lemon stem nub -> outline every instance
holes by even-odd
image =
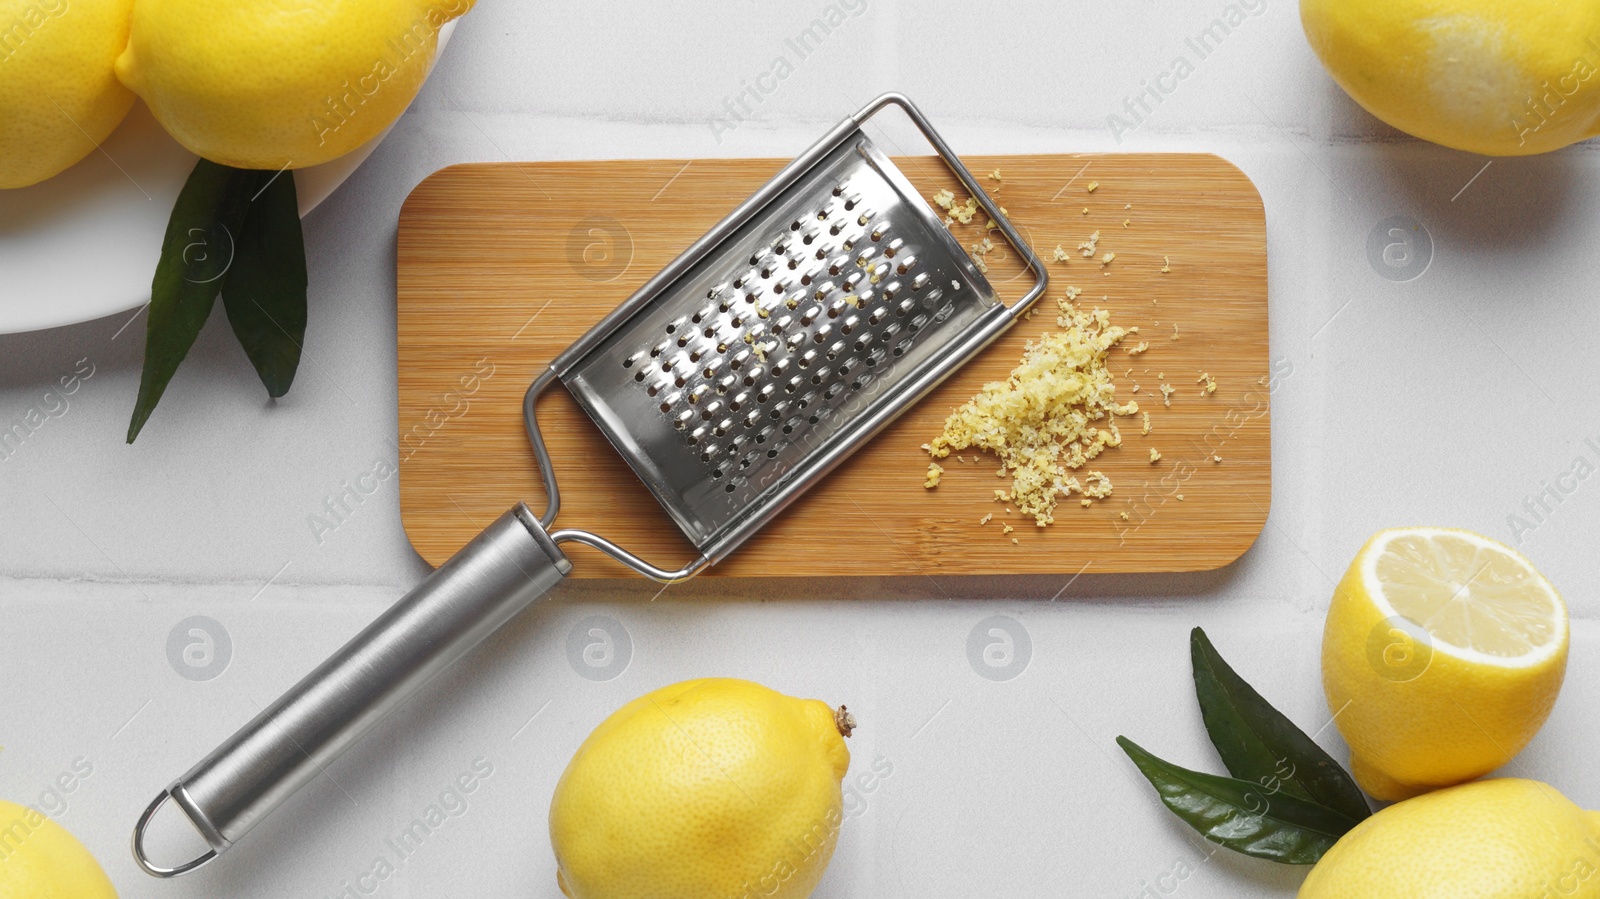
[[[848,712],[846,706],[842,705],[835,711],[834,719],[839,732],[843,737],[848,738],[852,735],[853,730],[857,727],[857,722],[854,716]]]

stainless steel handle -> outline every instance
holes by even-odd
[[[160,794],[142,815],[133,833],[133,854],[141,868],[154,876],[169,877],[190,871],[214,859],[435,676],[559,582],[572,566],[528,507],[519,503],[258,716]],[[154,815],[169,799],[179,806],[212,847],[205,855],[177,867],[157,866],[146,857],[143,834]]]

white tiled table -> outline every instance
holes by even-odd
[[[394,853],[385,844],[479,758],[493,767],[467,806],[400,863],[376,896],[556,896],[544,818],[551,787],[574,747],[600,718],[631,696],[691,675],[736,675],[851,706],[864,724],[851,743],[857,773],[877,764],[891,773],[850,798],[852,814],[819,896],[1141,896],[1179,866],[1186,897],[1292,897],[1304,872],[1217,854],[1165,812],[1112,743],[1120,732],[1177,761],[1217,769],[1190,694],[1185,631],[1202,624],[1242,673],[1309,730],[1327,721],[1318,680],[1318,638],[1331,583],[1369,532],[1394,523],[1449,523],[1516,540],[1565,592],[1575,619],[1569,684],[1547,727],[1512,770],[1551,781],[1584,806],[1600,807],[1600,777],[1588,759],[1600,728],[1581,702],[1600,682],[1600,568],[1593,563],[1600,488],[1583,482],[1530,531],[1507,519],[1600,444],[1597,274],[1596,154],[1585,146],[1545,158],[1494,162],[1413,142],[1376,123],[1334,88],[1304,43],[1294,3],[1263,0],[1202,57],[1192,44],[1229,3],[839,3],[844,21],[803,59],[786,42],[829,8],[823,3],[534,4],[485,1],[463,23],[432,81],[375,156],[307,222],[312,294],[308,353],[292,396],[270,408],[220,317],[214,317],[136,447],[121,442],[139,376],[140,341],[112,339],[126,316],[0,341],[0,426],[18,418],[82,358],[94,366],[67,409],[0,467],[0,797],[49,804],[102,860],[125,897],[336,896]],[[647,585],[578,583],[514,623],[249,836],[225,861],[186,879],[160,883],[136,872],[126,849],[132,820],[158,790],[426,573],[402,532],[393,480],[319,546],[307,519],[342,483],[395,453],[394,245],[397,213],[410,188],[439,166],[473,160],[793,154],[866,98],[891,88],[911,94],[962,153],[1152,150],[1215,151],[1240,165],[1264,194],[1269,228],[1272,358],[1292,370],[1274,397],[1273,513],[1257,545],[1228,570],[1193,576],[1082,576],[1052,603],[1063,578],[688,583],[653,602]],[[995,613],[1020,621],[1032,644],[1026,670],[1007,682],[978,677],[966,654],[968,632]],[[611,617],[632,643],[627,669],[607,682],[580,677],[565,655],[568,631],[593,614]],[[1431,234],[1432,260],[1420,279],[1395,283],[1368,259],[1368,234],[1390,216],[1408,216]],[[231,652],[220,677],[187,680],[169,659],[168,634],[189,616],[207,616],[225,631]],[[738,127],[712,124],[727,98],[787,55],[794,68]],[[1157,81],[1173,90],[1136,123],[1127,99]],[[58,797],[43,794],[74,763],[91,771]],[[1342,757],[1334,728],[1318,740]]]

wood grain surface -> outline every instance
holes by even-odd
[[[1269,359],[1264,211],[1259,195],[1243,173],[1220,158],[1198,153],[968,157],[973,172],[1000,171],[997,199],[1046,260],[1060,243],[1072,258],[1049,264],[1051,284],[1037,315],[1009,332],[706,577],[1193,571],[1226,566],[1248,548],[1265,524],[1270,498],[1269,396],[1275,380]],[[523,391],[551,359],[771,176],[786,159],[734,159],[480,164],[445,168],[418,185],[401,210],[398,242],[399,436],[402,516],[411,541],[425,559],[439,565],[518,499],[541,511],[546,501],[520,417]],[[1042,529],[992,500],[998,465],[988,455],[946,460],[942,486],[926,491],[924,443],[940,433],[944,417],[988,381],[1004,378],[1021,357],[1025,341],[1055,327],[1055,302],[1070,285],[1083,289],[1079,304],[1107,308],[1114,324],[1139,327],[1148,352],[1110,354],[1120,400],[1136,399],[1153,423],[1146,437],[1136,419],[1119,421],[1125,444],[1089,464],[1111,477],[1115,493],[1085,509],[1074,499],[1058,508],[1055,525]],[[694,555],[688,542],[568,395],[557,387],[539,406],[563,495],[558,526],[590,528],[662,567],[676,568]],[[1009,303],[1029,285],[1013,252],[1001,247],[989,254],[990,279]],[[926,198],[957,183],[935,158],[896,159]],[[576,577],[617,577],[627,570],[588,548],[568,546]],[[1116,253],[1109,265],[1080,256],[1077,246],[1097,230],[1099,254]],[[971,226],[952,226],[964,246],[982,238],[982,215]],[[1202,372],[1216,379],[1215,393],[1202,391]],[[1164,382],[1176,390],[1167,407],[1158,388]]]

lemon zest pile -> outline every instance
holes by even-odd
[[[1059,299],[1058,330],[1028,343],[1022,360],[1005,381],[991,382],[947,418],[942,433],[927,445],[931,458],[942,459],[959,450],[975,448],[993,453],[1002,463],[998,475],[1013,479],[1010,490],[995,490],[996,501],[1013,503],[1023,515],[1031,515],[1040,528],[1051,523],[1057,502],[1076,493],[1086,502],[1111,496],[1113,483],[1102,472],[1090,471],[1082,482],[1070,473],[1123,441],[1114,417],[1140,414],[1137,402],[1116,403],[1114,376],[1105,363],[1111,349],[1136,330],[1111,325],[1108,310],[1082,311],[1068,299]],[[938,479],[933,462],[926,486],[936,487]]]

